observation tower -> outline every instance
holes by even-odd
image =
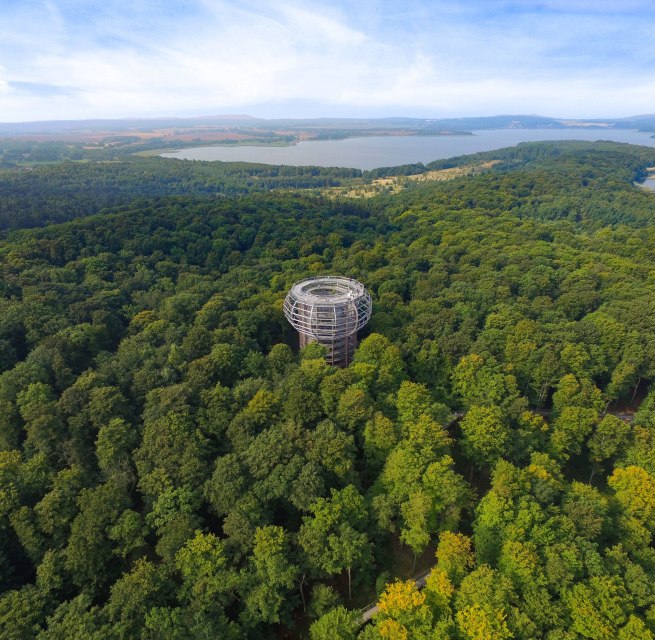
[[[327,361],[332,365],[345,367],[351,362],[357,343],[357,332],[370,320],[372,307],[371,296],[361,283],[353,279],[336,276],[318,276],[299,281],[293,285],[286,297],[283,308],[286,318],[299,333],[301,348],[312,342],[317,342],[327,348]]]

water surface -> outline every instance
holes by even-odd
[[[629,130],[569,129],[500,129],[476,131],[474,135],[454,136],[384,136],[349,138],[344,140],[306,141],[288,147],[256,146],[202,146],[161,154],[163,157],[192,160],[221,161],[241,161],[281,165],[337,167],[348,167],[364,169],[421,162],[425,164],[435,160],[512,146],[525,141],[578,140],[590,141],[607,140],[655,147],[654,134]]]

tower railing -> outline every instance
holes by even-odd
[[[337,276],[318,276],[295,283],[287,295],[283,307],[286,318],[299,333],[301,347],[315,341],[327,348],[327,361],[336,366],[346,366],[351,362],[357,343],[357,332],[370,320],[372,309],[371,297],[363,284],[353,279]]]

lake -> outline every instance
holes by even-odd
[[[190,148],[161,154],[162,157],[192,160],[217,161],[240,161],[280,165],[337,167],[348,167],[362,169],[418,163],[428,163],[434,160],[509,147],[525,141],[578,140],[590,141],[605,140],[655,147],[653,134],[631,130],[567,129],[502,129],[477,131],[473,135],[457,136],[383,136],[350,138],[341,140],[315,141],[304,141],[295,145],[283,147],[263,146],[206,146]]]

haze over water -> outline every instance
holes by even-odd
[[[163,157],[192,160],[219,161],[240,161],[280,165],[339,167],[350,167],[364,170],[387,166],[394,166],[421,162],[425,164],[435,160],[508,147],[527,141],[570,140],[607,140],[655,147],[655,139],[652,133],[615,129],[501,129],[476,131],[474,135],[450,136],[383,136],[350,138],[342,140],[316,141],[305,141],[288,147],[258,146],[208,146],[189,148],[161,154]]]

